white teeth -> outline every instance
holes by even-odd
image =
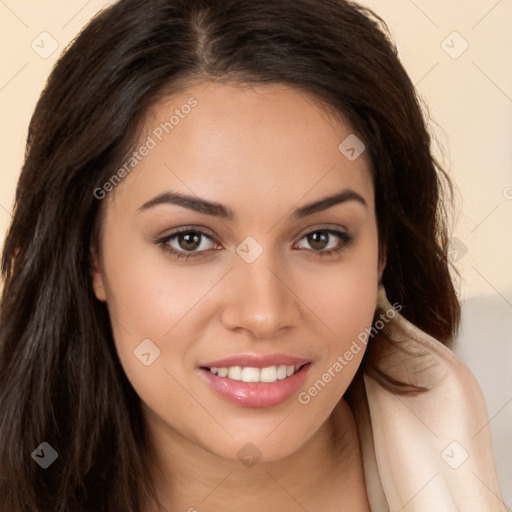
[[[242,367],[236,366],[234,367],[230,367],[228,371],[228,376],[230,379],[239,381],[242,380]]]
[[[282,379],[286,378],[287,369],[286,365],[280,365],[277,369],[277,376],[278,380],[282,380]]]
[[[264,368],[261,369],[260,380],[262,382],[271,383],[276,381],[277,379],[277,370],[275,366],[272,366]]]
[[[245,367],[236,366],[232,367],[214,367],[210,368],[210,372],[221,377],[227,377],[233,380],[254,383],[258,382],[269,383],[275,382],[278,380],[282,380],[293,375],[300,367],[300,365],[281,365],[279,366],[271,366],[263,368]]]
[[[260,369],[256,368],[248,367],[244,367],[242,370],[242,381],[245,382],[259,382],[260,380]]]

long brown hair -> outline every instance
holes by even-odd
[[[443,190],[451,191],[450,181],[430,153],[430,139],[414,87],[400,63],[384,22],[369,9],[341,0],[122,0],[96,16],[59,59],[38,102],[29,127],[26,156],[16,192],[14,216],[5,243],[2,262],[4,285],[0,314],[0,510],[9,512],[42,511],[62,512],[107,511],[140,512],[150,503],[154,490],[150,474],[152,452],[147,437],[138,396],[126,378],[115,351],[108,309],[94,297],[89,271],[90,248],[100,217],[102,204],[93,193],[106,182],[133,149],[146,111],[161,97],[183,89],[189,79],[228,80],[249,83],[284,83],[318,97],[346,118],[365,143],[372,164],[380,247],[387,247],[387,265],[382,279],[390,301],[400,303],[404,317],[444,343],[450,343],[460,320],[460,306],[450,278],[447,250],[448,237]],[[58,458],[48,469],[39,468],[30,455],[44,441],[58,453]]]

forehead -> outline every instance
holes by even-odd
[[[143,129],[135,148],[148,147],[129,175],[117,188],[114,195],[122,199],[123,204],[136,208],[152,197],[167,190],[179,191],[228,204],[236,211],[245,207],[265,206],[262,215],[270,214],[273,208],[282,209],[286,203],[294,204],[304,197],[304,202],[343,188],[351,188],[365,196],[369,205],[373,204],[373,188],[369,162],[364,151],[357,159],[347,158],[345,141],[357,141],[350,125],[313,97],[295,89],[279,84],[257,86],[229,85],[211,82],[192,86],[182,93],[165,97],[148,112]]]

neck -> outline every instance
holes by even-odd
[[[168,512],[182,511],[187,512],[230,511],[259,512],[264,504],[267,510],[291,511],[304,509],[329,511],[340,510],[340,503],[345,510],[369,511],[364,483],[364,479],[356,425],[349,405],[342,398],[329,418],[315,434],[293,454],[277,461],[259,462],[250,467],[245,466],[238,460],[227,460],[203,449],[157,420],[148,422],[158,454],[162,454],[158,464],[159,469],[157,485],[159,501]]]

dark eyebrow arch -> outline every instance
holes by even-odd
[[[350,189],[345,189],[338,193],[310,203],[298,208],[293,212],[292,217],[294,219],[300,219],[304,217],[327,209],[338,204],[341,204],[350,201],[354,201],[358,202],[367,208],[366,200],[358,193]]]
[[[138,211],[143,211],[158,205],[165,204],[173,204],[202,213],[233,221],[236,217],[235,213],[230,208],[226,207],[219,203],[205,200],[198,197],[188,196],[178,192],[170,192],[165,192],[151,199],[138,208]]]
[[[137,211],[144,211],[155,206],[163,204],[173,204],[202,213],[233,221],[237,218],[233,210],[219,203],[205,200],[198,197],[188,196],[178,192],[172,192],[168,191],[161,194],[144,203]],[[333,206],[350,201],[357,201],[367,208],[367,203],[363,197],[354,191],[349,189],[345,189],[338,193],[307,204],[294,210],[291,216],[292,219],[300,219],[307,216],[327,209]]]

